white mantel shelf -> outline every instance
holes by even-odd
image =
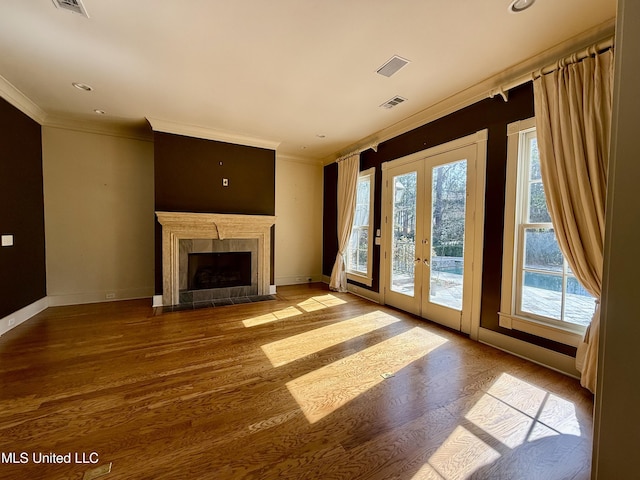
[[[179,248],[180,240],[193,239],[258,239],[258,295],[268,295],[270,291],[271,245],[271,238],[270,231],[276,220],[276,216],[206,213],[160,212],[155,212],[162,229],[163,305],[175,305],[179,303]]]

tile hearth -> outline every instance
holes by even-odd
[[[221,298],[213,300],[190,302],[186,301],[176,305],[157,307],[154,309],[155,315],[166,313],[189,310],[222,307],[234,305],[261,302],[268,301],[277,299],[275,295],[254,295],[252,296],[245,296],[230,298]]]

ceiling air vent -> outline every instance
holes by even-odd
[[[410,61],[395,55],[377,70],[377,73],[384,76],[389,77],[393,75],[402,68],[410,62]]]
[[[407,100],[407,99],[400,96],[394,96],[393,98],[382,104],[379,106],[388,109],[392,108],[401,103]]]
[[[80,0],[52,0],[54,4],[57,8],[65,9],[84,16],[89,18],[89,16],[86,9]]]

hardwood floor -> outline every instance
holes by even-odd
[[[111,473],[103,479],[467,479],[588,479],[590,470],[592,397],[577,381],[489,347],[412,316],[316,285],[279,287],[276,301],[158,314],[146,300],[51,308],[0,337],[0,479],[81,479],[87,470],[112,463]],[[50,454],[71,455],[70,463],[34,463]],[[10,464],[12,451],[19,462],[24,451],[29,462]],[[76,453],[80,459],[99,463],[76,463]]]

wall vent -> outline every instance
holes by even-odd
[[[379,68],[377,71],[378,74],[388,77],[390,77],[410,62],[402,57],[395,55]]]
[[[89,16],[86,9],[81,1],[82,0],[52,0],[54,4],[57,8],[65,9],[70,11],[84,16],[89,19]]]
[[[395,96],[386,102],[380,105],[380,107],[388,109],[392,108],[401,103],[405,102],[407,99],[400,96]]]

